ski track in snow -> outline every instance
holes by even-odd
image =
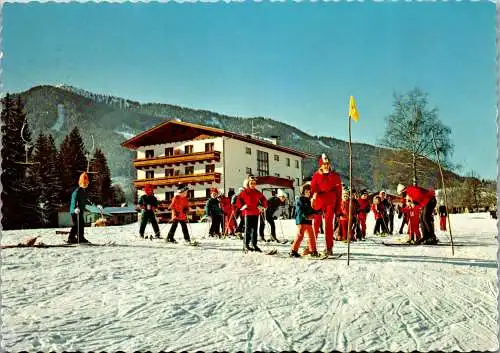
[[[382,239],[370,235],[366,242],[351,244],[351,263],[347,268],[345,254],[341,259],[320,261],[287,258],[291,244],[260,244],[264,252],[275,246],[280,251],[276,257],[253,253],[243,254],[241,240],[205,238],[206,224],[191,224],[192,237],[200,241],[200,247],[184,246],[179,230],[176,236],[180,244],[167,244],[162,240],[143,240],[136,237],[138,224],[117,227],[86,228],[86,236],[94,243],[116,242],[114,246],[2,250],[2,348],[12,351],[115,350],[215,351],[395,351],[478,351],[498,349],[496,254],[496,221],[477,215],[451,215],[456,246],[453,258],[449,247],[388,247],[378,244]],[[39,235],[45,244],[60,244],[66,236],[56,235],[55,228],[2,232],[2,244],[16,244],[27,236]],[[277,226],[278,237],[292,240],[295,230],[294,220],[281,221],[286,234],[280,234],[281,227]],[[347,244],[335,242],[334,252],[347,252]],[[368,216],[368,230],[373,229],[373,216]],[[318,244],[320,251],[324,245],[324,237],[320,235]],[[169,226],[161,224],[161,232],[165,236]],[[447,241],[445,236],[439,233],[440,240]]]

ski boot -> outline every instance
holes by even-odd
[[[296,251],[292,250],[289,254],[290,257],[300,258],[302,256]]]

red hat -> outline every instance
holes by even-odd
[[[325,153],[323,153],[320,158],[319,161],[319,166],[320,168],[325,164],[329,164],[330,166],[330,162],[329,159]]]
[[[147,182],[144,186],[144,191],[147,192],[152,191],[153,189],[153,188],[152,184],[148,183]]]

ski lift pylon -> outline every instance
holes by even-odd
[[[29,151],[29,149],[33,146],[23,137],[25,127],[27,123],[28,122],[25,122],[22,127],[20,135],[22,140],[24,144],[25,150],[25,161],[19,161],[15,162],[18,164],[25,165],[31,165],[40,164],[39,162],[35,162],[29,161],[28,155]]]
[[[90,169],[90,162],[93,158],[92,157],[92,152],[93,152],[95,148],[95,144],[93,134],[91,134],[92,143],[92,147],[90,151],[86,154],[87,162],[87,167],[85,172],[88,174],[97,174],[97,172],[91,172]],[[82,172],[84,171],[79,171]]]

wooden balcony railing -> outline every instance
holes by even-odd
[[[196,174],[180,175],[164,177],[147,179],[138,179],[134,181],[134,185],[136,189],[142,189],[146,183],[148,183],[154,186],[176,186],[180,184],[189,184],[193,185],[197,184],[214,183],[220,183],[221,177],[221,173],[206,173],[202,174]]]
[[[205,198],[195,198],[189,199],[189,205],[190,209],[194,210],[198,208],[199,208],[203,209],[208,201],[208,197],[203,197]],[[159,201],[159,203],[158,208],[164,210],[168,209],[169,204],[170,206],[171,200],[167,200],[169,201]]]
[[[211,151],[209,152],[198,152],[187,154],[160,157],[139,159],[134,159],[134,167],[138,169],[149,167],[173,165],[190,164],[202,163],[206,161],[210,162],[211,161],[220,162],[220,151]]]

